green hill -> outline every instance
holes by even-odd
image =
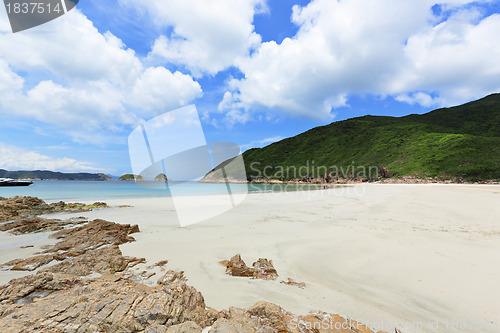
[[[116,180],[120,181],[144,181],[145,179],[140,175],[129,174],[125,174],[123,175]],[[153,180],[154,181],[168,181],[168,180],[165,174],[161,173],[162,174],[158,174]]]
[[[243,154],[248,179],[262,178],[265,169],[265,177],[285,180],[299,178],[292,172],[282,172],[288,170],[307,169],[310,177],[318,177],[319,166],[331,167],[335,165],[345,171],[350,166],[356,166],[356,171],[362,166],[367,168],[376,167],[383,169],[396,176],[411,175],[434,177],[439,176],[472,180],[500,179],[500,94],[493,94],[482,99],[459,106],[435,110],[423,115],[412,115],[401,117],[365,116],[337,122],[324,126],[315,128],[296,136],[275,143],[260,149],[250,149]]]
[[[121,181],[135,181],[137,177],[137,180],[143,180],[143,177],[139,175],[140,176],[136,176],[133,174],[125,174],[123,175],[116,180]]]
[[[24,179],[39,180],[74,180],[97,181],[112,180],[112,178],[106,175],[101,173],[97,174],[85,173],[65,173],[42,170],[28,171],[9,171],[0,169],[0,178]]]

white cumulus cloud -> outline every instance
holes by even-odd
[[[173,73],[163,67],[150,67],[119,39],[109,32],[101,34],[87,17],[76,9],[58,19],[25,32],[13,34],[0,34],[0,114],[11,114],[51,124],[78,141],[102,143],[103,137],[121,131],[124,126],[137,124],[141,118],[147,118],[187,104],[202,95],[201,86],[189,75],[177,72]]]
[[[0,142],[0,168],[11,171],[24,170],[48,170],[66,172],[103,172],[104,170],[91,166],[90,163],[77,160],[65,157],[61,158],[54,158],[32,151],[27,150]]]
[[[140,0],[121,0],[121,2],[146,11],[160,27],[172,27],[173,33],[168,36],[162,35],[155,41],[150,57],[155,58],[185,66],[191,73],[197,77],[207,74],[215,74],[233,65],[236,59],[248,55],[250,50],[259,45],[261,39],[259,35],[254,32],[253,18],[256,13],[266,10],[265,0],[171,0],[167,1],[159,0],[144,1]]]
[[[351,95],[391,96],[406,103],[418,103],[424,106],[447,106],[467,101],[500,90],[500,34],[500,15],[494,14],[485,18],[477,4],[482,1],[450,0],[440,2],[444,14],[434,15],[432,8],[437,2],[425,0],[406,1],[392,0],[342,0],[338,1],[314,0],[304,7],[294,6],[292,20],[300,29],[293,38],[286,38],[279,44],[273,41],[262,43],[256,52],[247,57],[238,59],[237,64],[245,78],[230,81],[228,90],[218,108],[230,115],[238,113],[238,117],[230,117],[230,121],[248,121],[248,117],[241,116],[255,109],[280,110],[295,116],[303,116],[320,120],[331,119],[333,109],[347,105]]]
[[[172,73],[163,67],[150,67],[139,77],[132,88],[132,92],[128,100],[130,104],[148,111],[160,110],[169,111],[181,105],[185,105],[194,99],[202,95],[202,90],[200,85],[192,80],[190,76],[178,72]]]

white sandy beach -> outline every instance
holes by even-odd
[[[377,330],[393,331],[398,324],[404,332],[498,332],[500,328],[500,204],[500,186],[446,185],[388,185],[365,184],[318,191],[250,194],[241,205],[230,211],[202,223],[183,228],[179,227],[171,198],[124,199],[107,201],[111,206],[132,205],[132,208],[115,208],[71,215],[101,218],[120,223],[138,224],[141,232],[133,235],[137,241],[120,246],[125,256],[145,257],[149,264],[168,258],[168,269],[183,270],[193,286],[203,293],[207,305],[220,310],[231,306],[246,307],[263,300],[278,304],[291,311],[302,315],[314,309],[336,313],[370,324]],[[275,281],[252,280],[227,276],[219,260],[228,259],[238,252],[249,266],[260,257],[271,259],[280,277]],[[288,278],[308,284],[305,290],[279,283]],[[185,197],[191,203],[196,203],[196,198]],[[6,282],[5,272],[1,272],[2,283]],[[4,252],[1,258],[8,259]]]

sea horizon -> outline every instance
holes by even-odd
[[[0,197],[29,196],[36,197],[49,202],[57,201],[88,200],[94,200],[98,201],[125,198],[170,197],[172,196],[169,186],[175,186],[176,190],[175,195],[186,196],[227,194],[227,184],[213,183],[185,182],[141,182],[137,183],[132,181],[91,181],[69,180],[34,180],[32,185],[25,187],[0,187]],[[297,185],[257,184],[231,184],[231,191],[234,193],[258,193],[276,191],[286,191],[305,190],[317,188],[317,185]]]

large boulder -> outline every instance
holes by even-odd
[[[36,274],[34,280],[27,279],[13,282],[17,288],[7,287],[3,290],[8,301],[0,303],[0,332],[7,332],[95,332],[139,332],[155,326],[166,328],[191,321],[199,327],[210,326],[215,320],[214,313],[207,309],[201,293],[183,283],[152,287],[130,281],[115,275],[107,276],[97,279],[84,279],[72,284],[65,284],[55,275],[48,273]],[[29,302],[24,302],[19,306],[20,300],[36,292],[48,289],[53,292],[42,298],[34,298]],[[55,291],[56,286],[65,288],[61,291]]]
[[[237,254],[229,260],[221,261],[221,265],[222,264],[226,266],[226,274],[233,276],[242,277],[250,277],[256,279],[262,279],[273,280],[277,278],[278,276],[277,272],[273,265],[271,260],[263,258],[258,259],[257,261],[253,263],[252,267],[248,267],[239,254]]]

